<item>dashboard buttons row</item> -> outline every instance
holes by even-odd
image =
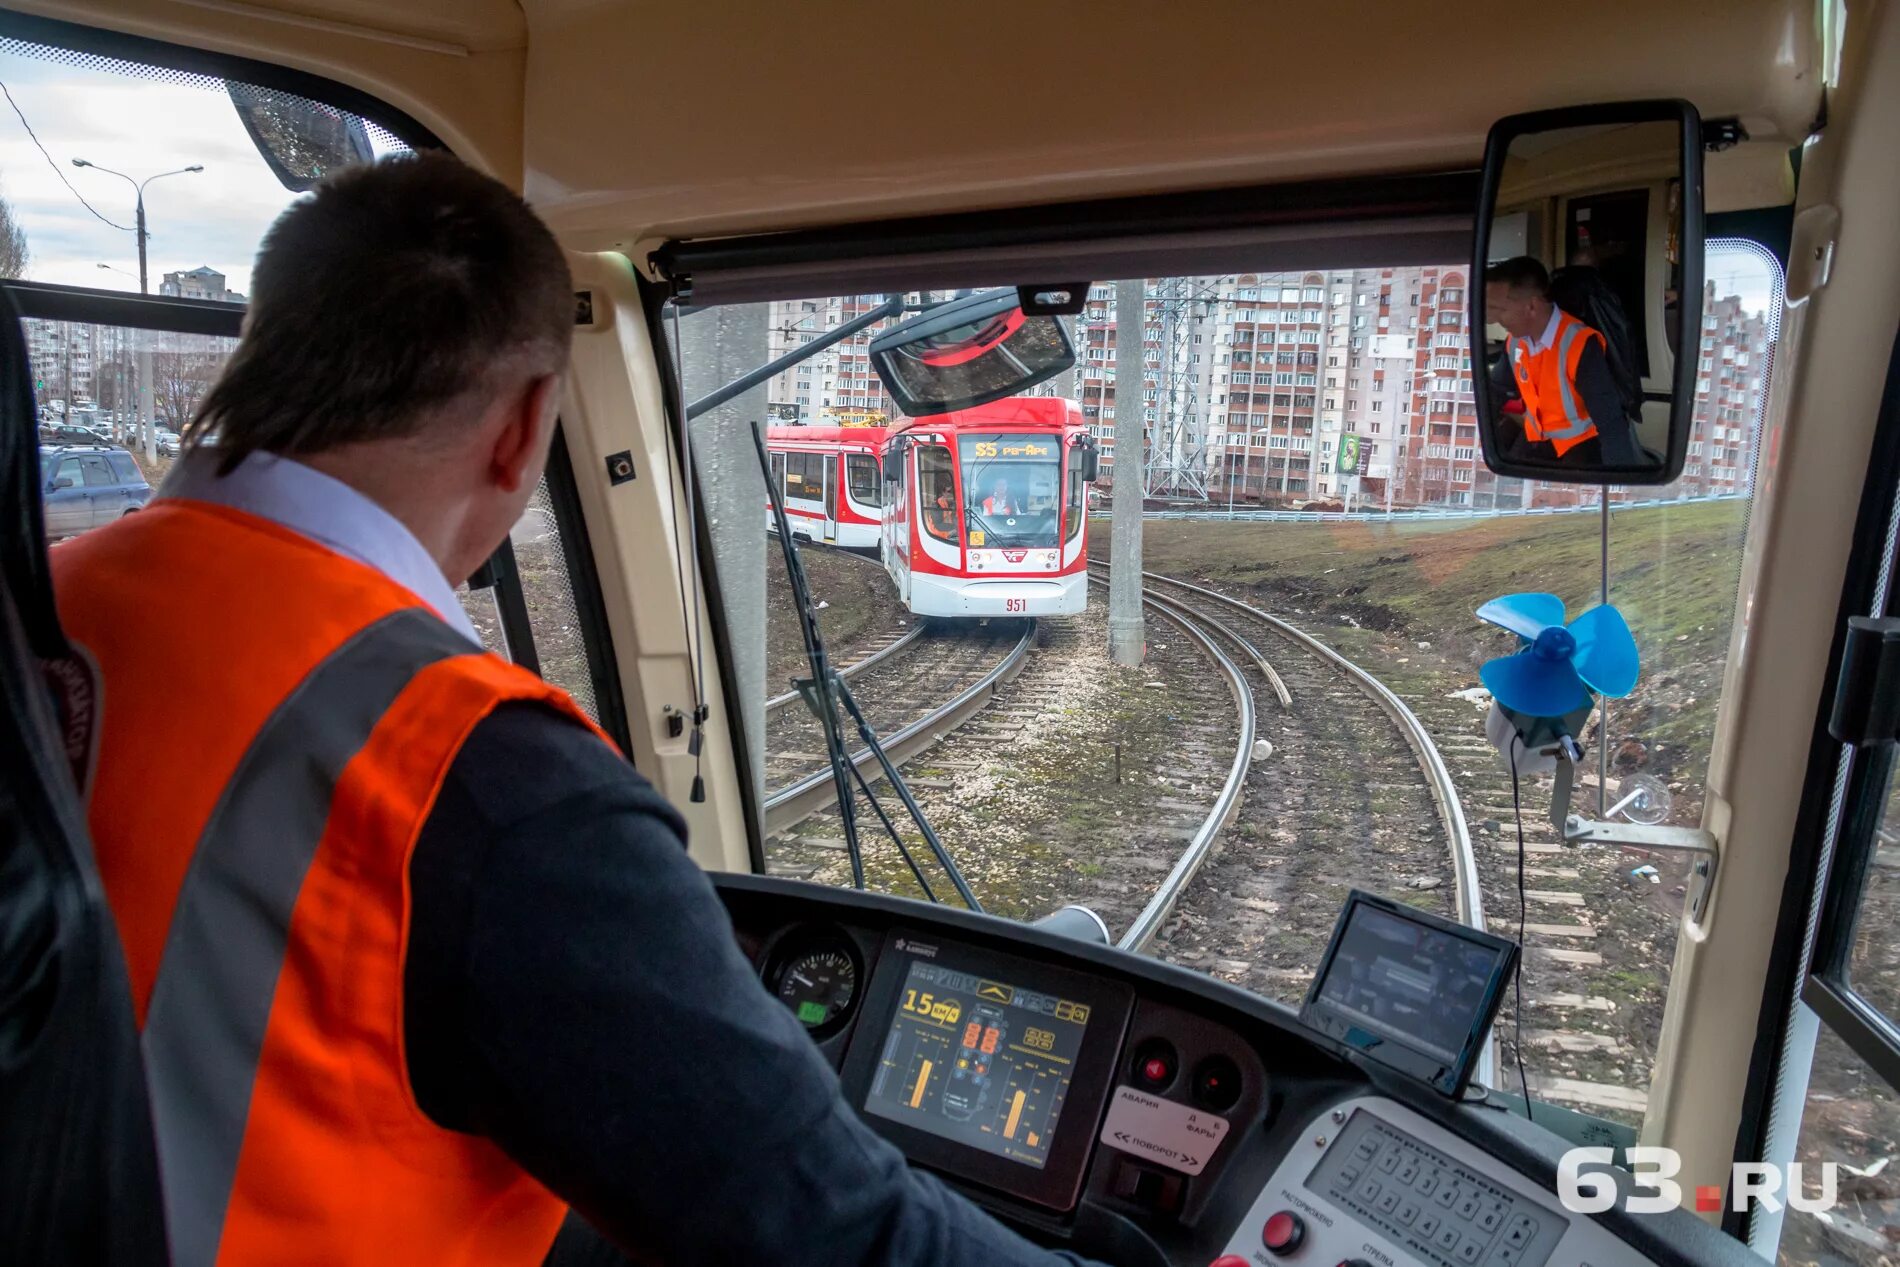
[[[1191,1098],[1197,1106],[1223,1114],[1237,1104],[1242,1094],[1242,1075],[1236,1063],[1227,1056],[1215,1054],[1204,1058],[1195,1068],[1189,1088]],[[1174,1047],[1164,1039],[1152,1038],[1137,1044],[1129,1068],[1130,1080],[1139,1088],[1156,1093],[1165,1092],[1175,1083],[1179,1069],[1179,1057]]]

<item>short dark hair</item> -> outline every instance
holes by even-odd
[[[1540,296],[1548,297],[1550,282],[1549,274],[1545,266],[1533,256],[1524,255],[1507,259],[1487,267],[1484,274],[1485,283],[1503,283],[1515,291],[1530,289]]]
[[[521,198],[503,184],[442,152],[397,156],[343,170],[285,211],[267,232],[252,275],[252,292],[238,349],[184,431],[189,445],[214,444],[227,473],[254,450],[295,457],[366,440],[403,438],[422,430],[434,412],[507,372],[556,373],[564,368],[572,335],[574,300],[569,268],[553,235]]]

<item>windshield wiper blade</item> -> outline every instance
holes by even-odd
[[[762,427],[755,423],[752,432],[811,671],[811,677],[792,684],[821,723],[855,888],[866,888],[853,782],[857,783],[927,897],[931,902],[939,901],[898,830],[846,750],[840,705],[851,715],[860,736],[964,903],[975,912],[983,909],[858,706],[843,678],[830,666],[811,593],[779,490],[774,484]]]

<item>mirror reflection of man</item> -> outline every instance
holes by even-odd
[[[1519,256],[1491,266],[1485,272],[1486,316],[1510,334],[1492,378],[1502,396],[1514,391],[1522,406],[1522,435],[1516,445],[1505,445],[1508,456],[1580,466],[1636,466],[1649,460],[1638,443],[1607,360],[1605,338],[1599,331],[1558,308],[1550,298],[1550,278],[1544,266],[1533,257]]]
[[[1013,515],[1019,513],[1019,509],[1014,502],[1006,479],[1000,477],[995,480],[990,497],[983,499],[982,510],[985,515]]]

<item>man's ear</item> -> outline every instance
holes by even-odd
[[[490,475],[497,487],[507,492],[515,492],[532,476],[538,478],[539,459],[545,453],[557,410],[560,379],[558,375],[544,375],[525,383],[506,410],[491,452]]]

